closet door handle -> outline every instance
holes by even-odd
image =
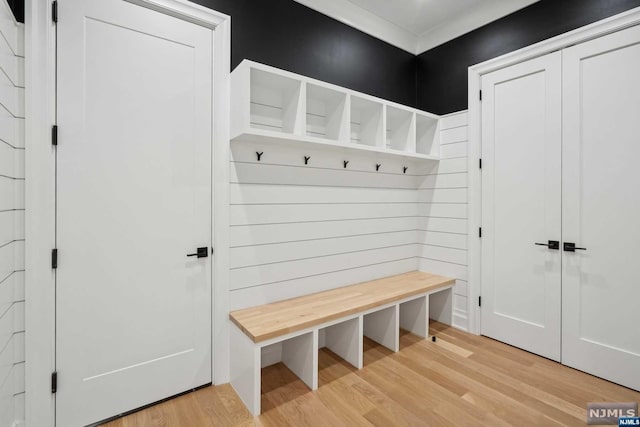
[[[553,250],[559,250],[559,241],[551,240],[549,240],[548,243],[537,243],[536,241],[535,245],[541,246],[545,246]]]
[[[586,248],[580,247],[576,247],[575,243],[568,242],[564,242],[563,249],[567,252],[574,252],[577,250],[582,250],[586,251],[588,249]]]
[[[197,248],[197,253],[187,254],[187,257],[191,257],[204,258],[208,257],[208,248],[206,247],[199,247],[201,248]]]

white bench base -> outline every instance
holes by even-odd
[[[324,345],[356,368],[361,369],[363,365],[363,335],[395,352],[399,351],[399,332],[401,328],[423,338],[428,338],[429,311],[431,302],[434,318],[444,323],[451,324],[452,314],[452,285],[431,292],[418,295],[299,331],[257,343],[254,342],[231,321],[230,337],[231,373],[231,385],[252,414],[257,417],[261,411],[261,384],[262,350],[266,348],[273,349],[274,345],[282,345],[279,357],[277,352],[270,353],[269,362],[273,363],[282,362],[312,390],[318,389],[318,352],[320,345],[320,334],[324,335]]]

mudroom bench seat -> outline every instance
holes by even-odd
[[[318,348],[326,347],[358,369],[363,367],[363,335],[395,352],[399,350],[399,332],[401,328],[424,338],[428,337],[430,295],[432,310],[438,310],[438,320],[450,321],[452,314],[452,298],[451,291],[456,279],[415,271],[407,273],[232,312],[230,316],[232,323],[230,336],[231,372],[231,385],[253,415],[260,415],[261,368],[281,361],[312,390],[316,390],[318,385]]]

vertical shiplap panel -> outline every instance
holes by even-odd
[[[406,160],[345,152],[285,147],[265,143],[233,142],[231,155],[230,214],[230,309],[234,310],[348,285],[417,269],[417,230],[419,211],[416,188],[425,177],[420,174],[419,165]],[[465,216],[465,211],[455,208],[457,212],[448,212],[452,215]],[[452,177],[460,186],[464,177]],[[264,153],[258,162],[255,151]],[[304,156],[310,157],[309,165],[304,164]],[[376,172],[376,164],[381,164],[380,170]],[[343,161],[349,162],[345,169]]]
[[[467,111],[446,116],[441,120],[440,129],[441,153],[442,159],[438,165],[430,166],[425,177],[419,186],[417,198],[419,207],[419,214],[417,231],[419,269],[456,278],[453,301],[454,312],[453,325],[467,331],[468,327],[467,312],[467,205],[467,174],[468,170],[467,157]]]
[[[16,22],[5,0],[0,0],[0,426],[15,426],[24,424],[24,370],[25,362],[24,339],[24,298],[24,140],[24,27]]]

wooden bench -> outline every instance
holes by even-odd
[[[270,350],[269,361],[273,363],[281,361],[313,390],[317,389],[318,367],[318,349],[325,346],[357,368],[362,368],[362,337],[366,336],[395,352],[399,350],[399,329],[401,328],[424,338],[428,337],[430,295],[434,294],[432,303],[438,311],[438,319],[450,324],[452,313],[452,300],[451,289],[456,279],[416,271],[264,305],[231,312],[230,317],[232,324],[230,336],[231,364],[231,383],[237,393],[253,415],[260,415],[261,373],[263,352]]]

